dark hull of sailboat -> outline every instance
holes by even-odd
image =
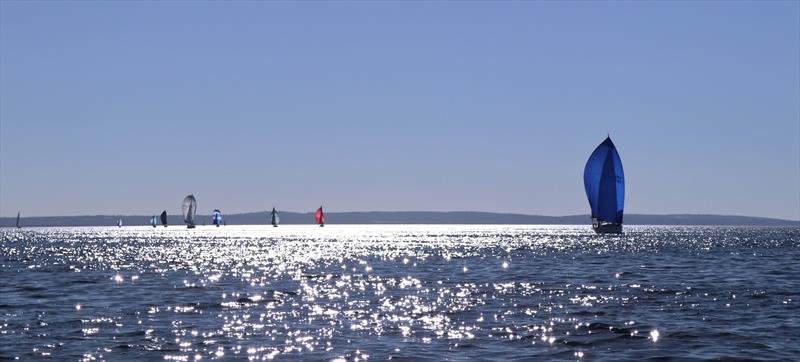
[[[276,224],[271,225],[274,227],[278,227],[278,225]]]
[[[598,234],[622,234],[622,224],[615,224],[611,223],[608,224],[593,225],[593,230]]]
[[[324,227],[325,225],[324,224],[320,224],[319,227]]]
[[[195,225],[189,224],[191,225],[187,225],[187,228],[190,229],[195,228]]]

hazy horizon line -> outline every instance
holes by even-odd
[[[379,210],[362,211],[356,210],[349,210],[347,211],[326,211],[327,214],[358,213],[473,213],[526,216],[541,217],[563,218],[590,215],[589,213],[581,213],[558,215],[537,214],[514,212],[483,211],[469,210],[453,210],[445,211],[397,210],[393,211]],[[734,214],[698,213],[682,212],[680,213],[626,213],[627,216],[637,215],[658,216],[704,216],[727,217],[759,218],[795,222],[800,222],[800,219],[781,218],[777,217]],[[51,215],[27,216],[20,214],[21,219],[38,218],[80,217],[146,217],[149,215],[157,215],[160,213],[150,214],[129,214],[107,213],[100,213],[98,214]],[[231,216],[236,215],[263,213],[270,213],[271,209],[264,209],[266,210],[227,213],[223,212],[223,215]],[[316,211],[296,211],[275,209],[280,213],[307,214],[312,214]],[[0,216],[0,218],[8,218],[15,219],[17,215]],[[179,213],[168,213],[168,215],[179,215]],[[209,214],[197,213],[200,215],[211,215]]]

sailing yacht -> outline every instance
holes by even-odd
[[[213,215],[212,220],[213,224],[217,226],[218,228],[223,222],[223,220],[222,215],[219,209],[214,209],[213,211]]]
[[[596,233],[622,233],[622,228],[624,208],[624,174],[621,160],[615,146],[608,136],[594,151],[589,158],[584,168],[584,181],[585,191],[591,208],[592,226]]]
[[[167,227],[167,213],[165,209],[161,214],[160,217],[161,224],[165,227]]]
[[[324,227],[325,218],[322,206],[320,206],[316,211],[315,218],[316,222],[319,226],[320,227]]]
[[[122,227],[122,220],[120,217],[117,222],[117,226],[120,227]]]
[[[273,207],[271,214],[271,223],[273,227],[278,227],[278,226],[280,219],[275,207]]]
[[[182,210],[184,221],[187,225],[187,228],[195,228],[195,217],[197,205],[197,202],[192,193],[183,199],[182,206]]]
[[[20,213],[18,212],[16,219],[16,228],[21,228],[20,219]]]
[[[150,219],[150,224],[155,228],[157,225],[157,219],[156,215],[153,215]]]

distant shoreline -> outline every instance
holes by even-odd
[[[402,212],[326,212],[327,224],[443,224],[490,225],[590,225],[589,215],[549,216],[505,213],[479,212],[429,212],[406,211]],[[664,215],[646,214],[627,214],[625,218],[625,225],[719,226],[791,226],[800,227],[800,221],[761,217],[707,214],[668,214]],[[151,215],[88,215],[84,216],[63,216],[21,217],[22,227],[57,226],[115,226],[118,219],[122,219],[123,225],[131,226],[138,225],[149,225]],[[269,211],[223,215],[227,225],[260,225],[269,223]],[[313,213],[281,212],[279,209],[281,224],[288,225],[314,224]],[[16,221],[16,217],[2,217],[0,221],[0,227],[14,227]],[[182,218],[176,214],[168,216],[168,225],[183,225]],[[195,218],[200,226],[205,222],[211,224],[211,215],[199,215]]]

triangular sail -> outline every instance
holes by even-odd
[[[156,215],[153,215],[150,219],[150,224],[154,227],[156,227],[158,222]]]
[[[194,196],[190,194],[184,198],[182,205],[182,213],[184,218],[184,222],[192,227],[195,223],[195,213],[196,215],[197,202]]]
[[[324,213],[322,207],[319,207],[316,211],[315,217],[316,223],[320,225],[324,225],[325,221],[325,218]]]
[[[275,207],[273,207],[271,214],[271,224],[274,226],[278,226],[280,219]]]
[[[20,221],[20,213],[18,212],[16,219],[16,226],[17,228],[21,228]]]
[[[162,211],[162,212],[160,216],[161,224],[166,227],[167,225],[167,214],[166,210]]]
[[[610,138],[606,138],[593,152],[587,162],[584,171],[584,184],[587,197],[591,207],[592,217],[600,221],[609,223],[622,224],[624,209],[624,173],[620,157],[613,143]]]

